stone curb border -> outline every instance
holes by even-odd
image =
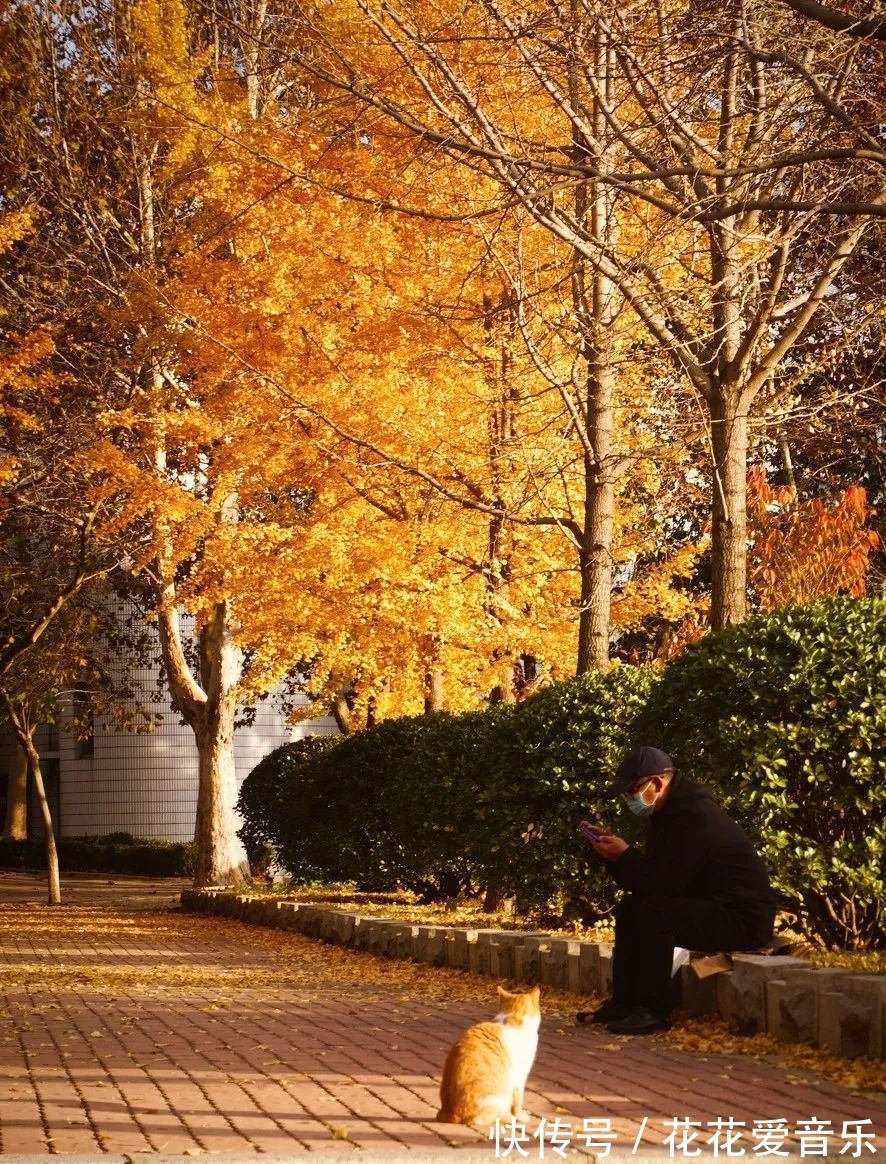
[[[607,996],[611,989],[612,943],[553,937],[549,934],[402,923],[306,903],[238,895],[228,891],[191,889],[181,892],[181,908],[300,933],[305,936],[383,956],[451,968],[528,985],[537,983],[581,994]],[[690,963],[681,967],[676,980],[679,1003],[691,1016],[715,1015],[725,1020],[733,1032],[748,1035],[765,1032],[784,1042],[809,1043],[848,1058],[886,1059],[886,976],[843,969],[814,969],[805,960],[788,956],[733,954],[732,969],[700,979]]]

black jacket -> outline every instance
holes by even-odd
[[[749,933],[767,933],[760,943],[769,939],[775,910],[775,900],[765,867],[746,834],[718,804],[710,790],[675,772],[664,805],[650,817],[645,853],[633,846],[609,864],[610,871],[619,885],[637,895],[696,896],[718,901],[730,908],[747,927]]]

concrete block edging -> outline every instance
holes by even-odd
[[[612,944],[536,933],[406,923],[305,903],[239,895],[222,889],[188,889],[181,892],[181,908],[296,932],[315,939],[383,956],[451,968],[526,985],[540,984],[604,998],[611,990]],[[849,969],[815,969],[805,960],[792,957],[733,954],[731,970],[700,979],[688,963],[678,970],[677,993],[682,1006],[693,1016],[714,1015],[726,1021],[731,1031],[743,1034],[765,1032],[782,1041],[811,1043],[848,1058],[886,1059],[886,975],[856,973]]]

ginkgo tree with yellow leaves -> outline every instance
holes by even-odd
[[[453,531],[443,534],[442,555],[486,579],[486,611],[520,610],[531,621],[533,608],[554,609],[552,582],[560,602],[558,621],[573,637],[544,652],[568,662],[590,613],[602,624],[603,659],[608,660],[613,527],[622,541],[618,553],[629,558],[631,544],[647,537],[637,506],[629,506],[613,526],[612,499],[601,508],[586,404],[572,386],[588,374],[582,325],[576,316],[571,256],[543,254],[544,233],[537,228],[508,237],[507,257],[521,255],[539,274],[516,291],[510,270],[503,267],[505,228],[499,229],[492,249],[486,231],[436,219],[433,206],[420,222],[391,213],[366,215],[352,202],[323,196],[298,178],[291,154],[292,138],[265,133],[262,151],[245,149],[243,139],[222,141],[226,171],[241,192],[254,191],[247,211],[232,222],[214,270],[198,255],[184,265],[179,283],[165,289],[205,366],[225,367],[225,376],[253,377],[257,391],[277,398],[290,417],[293,445],[310,439],[325,446],[330,466],[364,502],[395,521],[404,519],[402,477],[436,492],[449,509],[434,507],[441,517],[476,539],[478,516],[486,523],[485,535],[470,553],[453,545]],[[613,493],[620,474],[641,461],[642,432],[623,401],[619,413],[622,450],[607,473],[606,490]],[[371,142],[354,142],[341,168],[381,183],[388,173]],[[622,338],[620,355],[637,415],[644,413],[643,389],[629,338]],[[583,584],[591,551],[606,561],[605,602],[591,603]],[[510,560],[512,538],[528,546],[530,529],[538,548],[526,563]],[[545,600],[516,599],[516,579]],[[603,536],[589,524],[599,508],[608,530]],[[492,650],[506,661],[514,651],[501,642]],[[536,649],[544,643],[545,631],[536,618]],[[279,174],[288,164],[293,179],[281,184]],[[218,206],[216,221],[227,222],[225,206]],[[547,555],[551,569],[532,568]],[[613,339],[612,362],[616,372],[617,343]],[[606,432],[615,424],[609,405]],[[656,474],[644,465],[647,485]]]
[[[179,585],[193,580],[198,563],[223,574],[227,527],[235,527],[238,462],[220,456],[236,426],[227,424],[219,408],[207,410],[198,388],[179,379],[174,350],[159,341],[165,319],[156,297],[177,228],[188,221],[187,194],[178,200],[175,187],[182,159],[193,160],[193,140],[159,110],[151,95],[171,86],[192,91],[203,60],[191,56],[182,12],[118,5],[97,7],[87,18],[60,3],[48,26],[39,7],[22,4],[4,26],[4,38],[17,51],[4,54],[6,72],[16,79],[4,92],[15,116],[7,119],[7,143],[22,163],[8,195],[37,203],[45,227],[21,256],[22,280],[32,293],[15,304],[23,325],[41,311],[54,328],[53,370],[66,369],[58,399],[71,398],[74,384],[94,435],[87,456],[80,459],[82,497],[101,516],[94,525],[101,540],[128,552],[123,562],[158,623],[173,702],[195,731],[200,759],[196,837],[200,854],[199,881],[238,882],[249,876],[233,813],[236,791],[231,750],[242,650],[233,640],[229,596],[196,609],[199,639],[196,658],[188,656],[180,625]],[[39,182],[32,181],[31,155],[44,162]],[[55,88],[40,85],[53,75]],[[268,543],[264,564],[274,555]]]
[[[61,903],[60,873],[53,820],[34,734],[41,723],[58,723],[64,714],[71,729],[82,730],[69,709],[77,692],[109,693],[112,687],[107,655],[121,650],[123,635],[111,646],[116,627],[107,601],[107,580],[120,569],[120,548],[101,531],[108,513],[100,500],[90,496],[90,458],[96,436],[86,394],[60,367],[54,329],[46,319],[18,311],[11,295],[0,312],[0,581],[0,720],[9,728],[16,745],[16,763],[7,785],[3,835],[24,840],[28,834],[28,787],[40,817],[46,854],[48,903]],[[29,208],[0,215],[0,261],[10,266],[36,235],[40,214]]]
[[[375,484],[371,501],[358,476],[367,470],[333,441],[326,423],[321,434],[310,433],[311,411],[285,393],[269,392],[268,374],[249,371],[257,358],[247,344],[229,360],[230,341],[199,343],[204,336],[252,337],[274,348],[275,315],[292,316],[293,289],[267,277],[271,266],[243,250],[246,238],[212,238],[211,214],[236,188],[219,152],[219,134],[204,127],[220,120],[218,101],[231,119],[238,109],[221,101],[221,86],[201,95],[193,83],[204,63],[192,55],[183,22],[165,27],[161,52],[158,19],[144,6],[120,26],[112,82],[125,99],[102,112],[127,147],[120,156],[120,203],[86,203],[87,211],[120,232],[123,240],[102,281],[115,291],[102,305],[103,322],[114,342],[93,407],[99,440],[91,455],[95,500],[106,508],[101,534],[128,546],[130,571],[158,623],[174,705],[195,731],[200,759],[197,830],[200,882],[235,882],[247,875],[231,826],[234,784],[231,750],[236,702],[302,658],[311,667],[325,639],[328,668],[340,658],[372,675],[395,673],[402,659],[393,630],[410,625],[416,602],[426,603],[430,573],[411,562],[394,562],[401,580],[412,570],[417,585],[400,587],[401,604],[376,601],[392,583],[392,571],[370,571],[368,549],[392,557],[382,538],[366,539],[366,512],[383,515],[384,491]],[[313,317],[289,370],[294,384],[314,376],[328,393],[343,386],[328,374],[338,347],[353,325],[327,280],[321,296],[313,283],[300,290],[302,312]],[[412,632],[436,651],[458,638],[444,628],[445,603],[437,602],[430,623]],[[348,280],[350,306],[362,302],[367,329],[375,326],[366,301],[378,305],[378,285],[359,272]],[[289,609],[286,634],[270,634],[260,612],[275,607],[267,592],[273,584]],[[216,274],[229,257],[237,277],[226,286],[203,270],[192,282],[187,259],[195,253]],[[198,621],[197,663],[189,659],[179,617],[183,607]],[[441,547],[460,557],[462,544],[439,534],[435,540],[411,539],[442,563]],[[199,278],[213,286],[208,321],[195,313]],[[253,273],[263,284],[260,319],[250,312]],[[362,402],[352,391],[344,403],[351,418]],[[339,226],[330,208],[329,251]],[[225,307],[237,312],[237,326],[222,319]],[[259,240],[265,259],[274,233]],[[351,533],[360,552],[344,554]],[[297,258],[318,262],[317,247]],[[397,407],[392,404],[391,430],[397,432]],[[367,350],[383,340],[377,329]],[[273,438],[288,425],[285,443]],[[402,520],[387,529],[400,535]]]
[[[563,660],[575,650],[565,637],[581,623],[587,603],[574,590],[576,548],[581,551],[588,486],[588,440],[579,411],[565,389],[574,373],[577,325],[563,325],[553,344],[526,342],[540,322],[529,319],[485,234],[441,211],[456,197],[451,174],[440,175],[436,197],[423,216],[403,217],[382,208],[393,162],[370,139],[352,135],[315,162],[316,138],[286,126],[220,126],[209,109],[186,117],[212,143],[213,168],[193,184],[199,209],[190,230],[210,243],[186,251],[161,293],[171,332],[187,333],[185,365],[204,386],[211,380],[244,383],[282,412],[275,436],[296,461],[312,443],[330,487],[374,510],[373,529],[388,521],[388,536],[400,544],[402,522],[418,520],[427,561],[416,569],[443,595],[440,556],[454,565],[453,582],[464,569],[486,586],[479,607],[463,611],[456,636],[441,623],[428,629],[402,596],[397,620],[373,641],[397,646],[400,669],[413,652],[402,640],[414,634],[435,671],[445,644],[474,641],[450,658],[478,648],[486,626],[500,639],[487,651],[508,673],[517,647],[503,641],[514,621],[524,620],[521,649]],[[359,573],[347,606],[339,615],[329,593],[315,618],[301,601],[292,636],[320,635],[353,648],[361,636],[324,636],[316,624],[346,626],[360,594]],[[554,265],[544,256],[550,314],[574,313],[568,258]],[[333,660],[327,646],[323,673],[339,677],[357,669],[390,692],[390,668],[367,656]],[[518,529],[535,529],[537,546],[525,563],[511,561],[509,546]],[[336,187],[359,173],[373,191],[359,202],[337,196]],[[399,479],[436,491],[449,506],[431,506]],[[430,511],[442,523],[436,548],[428,535]],[[421,685],[401,675],[397,685],[417,698]],[[559,640],[550,641],[541,612],[556,622]],[[343,523],[333,531],[343,546],[352,540]],[[231,212],[230,191],[236,189],[243,211]],[[328,579],[324,556],[310,556]],[[305,576],[305,593],[319,589]]]
[[[741,621],[746,611],[746,474],[750,443],[749,417],[800,391],[809,370],[870,329],[872,305],[853,279],[873,219],[883,210],[882,147],[864,119],[870,79],[856,44],[817,27],[798,27],[783,5],[736,0],[699,16],[667,2],[610,7],[585,0],[566,9],[543,2],[529,7],[490,0],[469,9],[437,2],[346,2],[306,10],[304,69],[363,104],[363,132],[398,135],[419,153],[447,156],[472,176],[479,172],[507,199],[582,258],[603,287],[611,287],[642,327],[647,343],[669,361],[689,407],[696,407],[707,429],[711,484],[712,625]],[[589,217],[576,209],[583,189],[604,212]],[[838,319],[833,309],[839,301],[848,309]]]
[[[59,351],[84,389],[95,434],[88,461],[90,501],[102,508],[101,537],[125,548],[130,583],[157,623],[174,706],[194,731],[199,756],[198,883],[239,883],[249,875],[233,822],[235,709],[294,672],[317,700],[339,699],[354,722],[442,705],[456,709],[515,695],[515,667],[531,658],[551,677],[608,665],[611,632],[659,611],[678,621],[697,601],[674,577],[692,572],[702,542],[661,511],[706,439],[713,491],[714,621],[734,621],[743,611],[747,421],[751,406],[794,389],[822,350],[865,330],[870,303],[854,302],[847,334],[836,336],[830,307],[868,226],[859,214],[831,240],[815,235],[818,209],[779,205],[787,100],[805,92],[834,118],[835,80],[819,92],[803,63],[775,51],[752,10],[739,4],[701,30],[662,2],[656,15],[667,36],[653,44],[649,11],[610,14],[589,1],[565,14],[543,5],[512,11],[491,0],[472,9],[336,3],[284,17],[247,3],[207,15],[177,0],[108,1],[86,17],[57,0],[56,31],[47,39],[42,8],[24,2],[7,28],[12,86],[21,186],[53,226],[30,251],[31,277],[61,321]],[[668,55],[687,50],[706,72],[668,71]],[[44,104],[33,78],[53,75],[63,100]],[[28,186],[28,149],[38,150],[45,176]],[[57,267],[66,273],[54,300],[46,290]],[[181,626],[184,613],[196,624],[194,650]],[[855,61],[840,66],[856,85]]]

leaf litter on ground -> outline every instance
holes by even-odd
[[[356,1002],[377,991],[397,990],[403,1004],[440,1007],[465,1001],[487,1009],[494,998],[494,983],[463,971],[391,959],[291,933],[233,920],[169,910],[131,912],[99,906],[43,907],[8,905],[0,908],[0,985],[7,991],[75,990],[111,994],[139,990],[153,996],[190,990],[210,997],[203,999],[208,1011],[239,996],[253,1004],[258,996],[270,1002],[291,1000],[293,992],[314,998],[332,980],[344,996],[351,994]],[[733,1035],[722,1021],[680,1018],[671,1030],[652,1036],[666,1048],[702,1056],[751,1057],[804,1075],[804,1081],[832,1081],[862,1094],[886,1093],[886,1063],[865,1058],[846,1060],[810,1046],[783,1044],[765,1034],[746,1036]],[[595,1004],[594,998],[544,986],[545,1024],[561,1036],[575,1033],[574,1013]],[[217,961],[205,955],[214,946],[221,952]]]

